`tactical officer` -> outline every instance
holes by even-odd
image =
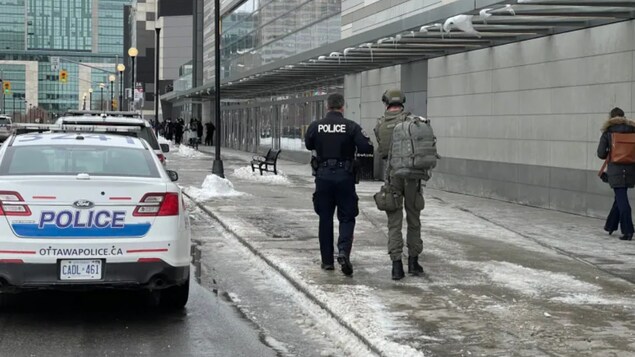
[[[334,270],[334,230],[333,217],[336,207],[339,224],[338,255],[337,259],[343,273],[349,276],[353,274],[353,269],[350,260],[355,223],[355,218],[358,214],[358,199],[355,189],[354,162],[356,150],[360,153],[373,153],[373,147],[371,141],[358,124],[343,117],[345,98],[340,94],[333,94],[328,97],[327,102],[329,111],[325,118],[314,122],[308,127],[305,137],[305,145],[308,150],[315,150],[316,154],[311,163],[315,173],[316,190],[313,196],[314,209],[319,216],[319,238],[322,262],[321,267],[325,270]]]
[[[378,142],[379,153],[384,161],[385,173],[385,179],[392,192],[396,192],[405,207],[407,226],[407,245],[409,254],[408,263],[408,272],[414,276],[424,272],[417,258],[424,248],[421,237],[421,228],[420,213],[423,208],[423,199],[421,191],[421,179],[406,179],[393,176],[389,165],[389,154],[392,141],[393,131],[396,125],[404,121],[411,114],[404,111],[405,96],[400,89],[392,89],[386,91],[382,97],[386,110],[383,117],[379,119],[374,131]],[[399,280],[405,277],[402,260],[403,246],[402,228],[403,220],[403,209],[387,212],[389,234],[388,243],[388,251],[393,263],[392,274],[392,280]]]

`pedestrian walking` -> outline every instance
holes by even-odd
[[[197,146],[198,144],[202,144],[203,130],[204,129],[202,123],[201,124],[201,120],[198,119],[194,122],[196,122],[197,142]]]
[[[205,139],[206,145],[213,146],[213,140],[214,136],[215,126],[212,122],[209,122],[205,124],[206,130],[206,141]]]
[[[183,119],[179,118],[175,124],[175,144],[180,145],[182,141],[184,131],[185,127]]]
[[[614,202],[604,225],[604,230],[611,234],[620,227],[622,235],[620,240],[632,240],[634,231],[632,212],[627,193],[629,188],[635,187],[635,122],[626,119],[623,110],[615,107],[610,113],[609,118],[602,127],[602,132],[597,151],[598,158],[606,160],[599,173],[602,180],[608,183],[614,192]]]
[[[344,118],[344,97],[340,94],[332,94],[327,98],[328,112],[325,118],[314,122],[309,126],[305,135],[305,145],[308,150],[316,150],[311,164],[315,174],[315,190],[313,197],[314,210],[319,215],[319,241],[321,253],[322,269],[327,270],[334,270],[334,227],[333,218],[336,207],[339,224],[338,253],[337,259],[343,273],[349,276],[353,274],[353,267],[350,260],[355,224],[355,219],[358,214],[358,199],[355,188],[354,162],[356,151],[360,153],[373,153],[373,146],[368,137],[357,123]]]
[[[420,214],[425,205],[422,190],[421,179],[428,180],[430,176],[429,170],[436,165],[436,139],[433,134],[429,122],[425,118],[414,116],[404,110],[406,98],[402,91],[398,89],[390,89],[383,94],[382,99],[386,109],[384,114],[378,121],[374,130],[378,144],[378,151],[384,161],[384,176],[385,184],[381,191],[375,197],[378,207],[386,212],[388,221],[388,251],[392,264],[392,280],[399,280],[405,277],[402,259],[404,242],[402,237],[403,211],[405,207],[407,227],[408,271],[410,275],[421,275],[424,271],[418,260],[423,248]],[[401,160],[398,155],[409,159]],[[400,142],[394,140],[403,140],[404,145]],[[415,163],[421,167],[414,167]],[[421,160],[415,159],[421,156]],[[408,164],[414,165],[408,168]],[[384,203],[380,205],[382,198]],[[391,200],[387,204],[385,200]]]

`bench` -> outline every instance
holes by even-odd
[[[254,156],[251,164],[252,172],[255,172],[255,168],[258,167],[261,176],[263,173],[263,171],[272,172],[277,175],[277,161],[280,154],[282,150],[277,150],[269,149],[265,156]],[[269,170],[271,165],[273,167],[273,171]]]

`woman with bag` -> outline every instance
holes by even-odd
[[[615,194],[614,203],[605,223],[604,230],[611,234],[620,227],[622,234],[619,240],[632,240],[634,231],[630,204],[627,193],[628,189],[635,187],[635,122],[625,119],[623,110],[615,107],[610,113],[610,118],[602,127],[602,132],[597,152],[598,158],[606,160],[599,174],[603,182],[608,182]]]

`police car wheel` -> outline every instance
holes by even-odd
[[[189,296],[189,287],[190,289],[189,277],[186,282],[182,285],[177,285],[166,289],[161,291],[160,303],[160,307],[167,309],[182,309],[187,303]]]

